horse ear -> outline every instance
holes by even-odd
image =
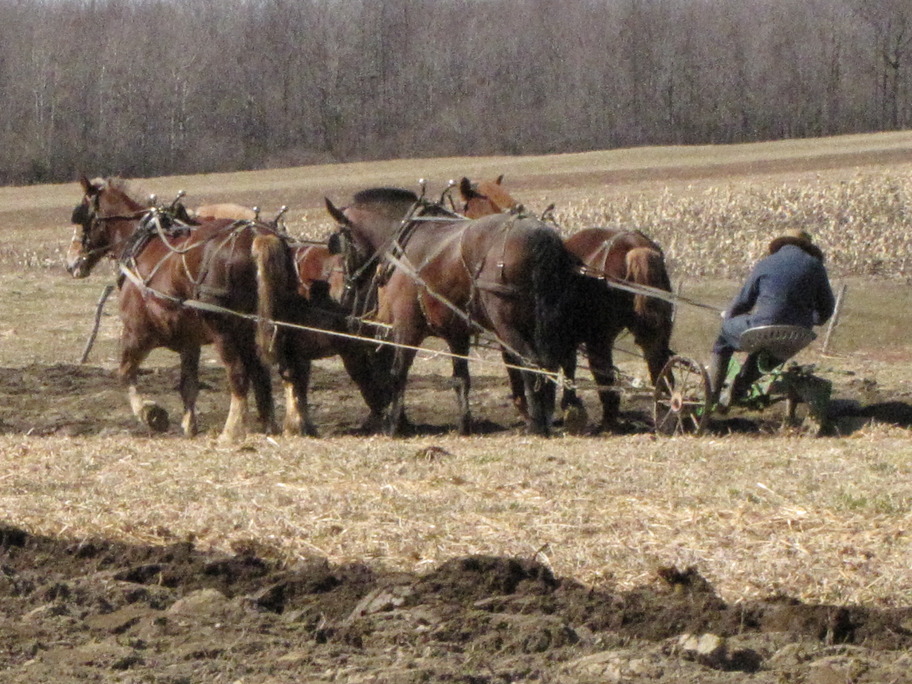
[[[495,181],[495,184],[500,185],[501,185],[504,177],[504,174],[500,174]]]
[[[326,208],[331,217],[339,224],[348,226],[352,225],[350,221],[341,210],[336,207],[329,199],[324,197]]]
[[[462,177],[459,184],[459,190],[462,197],[466,201],[473,196],[473,191],[471,181],[466,177]]]

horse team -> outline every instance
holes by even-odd
[[[444,339],[449,349],[459,412],[458,432],[471,433],[469,353],[473,338],[482,337],[501,349],[516,406],[533,435],[551,433],[559,371],[566,380],[561,401],[567,421],[586,415],[573,387],[577,348],[584,347],[603,409],[599,429],[616,428],[619,405],[612,351],[615,338],[626,327],[643,350],[653,382],[670,356],[671,306],[662,298],[649,296],[649,289],[671,291],[661,249],[640,232],[603,228],[585,229],[563,240],[552,224],[524,212],[498,180],[475,184],[464,178],[459,185],[461,208],[391,187],[362,190],[343,209],[326,200],[327,210],[338,226],[326,243],[300,243],[286,234],[278,221],[265,222],[245,207],[201,207],[191,215],[178,203],[162,208],[138,197],[127,182],[118,178],[80,179],[84,196],[71,215],[76,230],[67,253],[67,270],[75,277],[86,277],[104,256],[117,261],[122,334],[119,376],[126,386],[133,413],[154,431],[168,428],[168,413],[138,392],[138,367],[153,349],[165,346],[181,355],[179,389],[184,409],[181,425],[187,437],[197,433],[196,403],[201,345],[213,343],[227,373],[231,404],[220,439],[235,443],[247,434],[247,395],[252,388],[261,431],[278,432],[269,365],[276,364],[285,389],[285,434],[316,434],[307,412],[311,360],[338,354],[370,411],[362,428],[398,436],[409,428],[404,398],[408,374],[420,345],[429,335]],[[635,287],[617,288],[618,281]]]

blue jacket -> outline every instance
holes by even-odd
[[[747,327],[776,324],[798,325],[809,328],[825,323],[833,313],[835,301],[824,265],[821,260],[804,251],[800,246],[787,244],[756,264],[740,292],[729,306],[726,319],[748,313]]]

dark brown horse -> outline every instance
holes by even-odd
[[[463,435],[472,431],[468,397],[470,382],[467,357],[472,336],[483,330],[491,333],[511,363],[523,369],[519,372],[530,409],[528,427],[535,434],[549,434],[554,404],[554,383],[537,372],[538,368],[553,372],[574,352],[576,343],[569,329],[569,308],[576,283],[580,280],[574,261],[551,228],[537,220],[498,214],[471,222],[445,211],[441,206],[421,201],[414,193],[399,189],[379,188],[359,192],[351,205],[341,211],[327,199],[327,209],[337,222],[346,253],[346,275],[349,287],[376,288],[375,294],[362,295],[361,302],[376,302],[374,320],[390,325],[389,341],[395,344],[391,369],[392,396],[386,429],[395,435],[404,424],[404,394],[407,376],[418,346],[430,334],[445,339],[453,355],[453,375],[461,414],[458,428]]]
[[[77,227],[67,255],[67,270],[75,277],[86,277],[105,255],[115,259],[120,267],[120,310],[123,323],[119,376],[127,386],[132,409],[137,417],[155,430],[167,428],[167,413],[153,402],[143,399],[136,387],[139,366],[153,349],[164,346],[179,353],[181,360],[180,392],[184,405],[183,430],[189,437],[198,431],[195,405],[198,392],[198,368],[201,345],[214,343],[227,372],[232,404],[220,439],[237,442],[246,434],[247,393],[252,384],[262,429],[273,432],[276,424],[269,369],[261,360],[255,340],[255,326],[250,317],[258,310],[258,270],[252,243],[259,236],[281,237],[273,227],[249,221],[218,220],[204,221],[198,225],[172,224],[169,217],[135,196],[124,180],[115,178],[90,181],[82,177],[83,198],[72,214]],[[286,433],[311,432],[306,400],[309,363],[314,345],[311,334],[289,335],[280,348],[279,368],[286,385]],[[287,305],[297,304],[299,320],[308,312],[306,300],[296,295],[296,284],[285,299]]]
[[[584,304],[583,340],[589,365],[597,385],[602,408],[601,428],[609,430],[616,426],[620,398],[613,388],[616,380],[613,359],[613,347],[618,334],[627,329],[643,352],[653,384],[672,353],[669,347],[673,324],[673,307],[667,300],[647,294],[650,289],[671,292],[671,286],[661,248],[641,231],[595,227],[578,231],[564,240],[565,247],[585,264],[584,273],[602,281],[602,286],[590,291],[591,295]],[[494,211],[509,211],[519,205],[502,187],[502,176],[495,181],[482,182],[475,185],[463,178],[459,186],[464,203],[464,214],[473,217],[483,216]],[[571,385],[560,401],[564,408],[581,405]],[[575,374],[575,355],[571,365],[563,369],[571,381]],[[625,285],[632,285],[637,293],[622,289]]]

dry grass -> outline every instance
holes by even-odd
[[[189,442],[168,439],[0,437],[0,519],[38,533],[76,537],[102,536],[142,544],[192,538],[201,545],[231,550],[256,541],[286,559],[318,553],[336,561],[375,559],[392,566],[418,570],[463,553],[489,553],[536,557],[582,582],[630,587],[653,579],[656,565],[696,565],[729,600],[781,592],[809,600],[910,605],[909,526],[912,509],[909,431],[872,427],[851,438],[804,439],[781,436],[659,440],[648,437],[540,440],[505,436],[484,438],[275,440],[252,438],[240,448],[225,448],[205,437]],[[723,305],[736,284],[712,278],[740,278],[774,233],[795,225],[812,231],[826,248],[836,276],[889,276],[893,282],[853,279],[835,349],[844,356],[819,361],[903,387],[912,382],[908,336],[909,302],[911,165],[897,166],[895,152],[912,149],[912,134],[895,134],[724,148],[645,149],[540,158],[415,160],[184,178],[149,179],[146,185],[164,199],[183,187],[197,203],[228,200],[260,205],[268,212],[287,203],[292,231],[320,238],[329,227],[320,203],[324,194],[342,202],[354,189],[382,183],[414,187],[418,176],[429,177],[435,193],[449,177],[507,175],[507,184],[531,209],[557,202],[559,220],[566,226],[614,222],[645,229],[665,246],[677,281],[691,297]],[[74,283],[59,268],[78,186],[69,185],[0,189],[0,365],[78,359],[105,276]],[[718,325],[707,313],[682,310],[674,347],[701,360]],[[114,316],[106,318],[92,362],[114,366],[118,325]],[[174,365],[174,358],[162,353],[152,361]]]
[[[368,560],[407,570],[418,570],[455,556],[477,553],[538,557],[560,575],[603,586],[631,587],[652,581],[658,565],[696,565],[729,601],[780,592],[810,601],[910,604],[909,573],[912,464],[908,460],[909,433],[881,428],[850,439],[743,438],[657,440],[653,438],[542,440],[511,437],[415,439],[250,440],[240,448],[224,448],[205,438],[188,444],[178,440],[1,438],[2,517],[34,532],[78,538],[96,536],[149,544],[191,539],[201,546],[227,550],[254,547],[288,560],[320,554],[336,562]]]

